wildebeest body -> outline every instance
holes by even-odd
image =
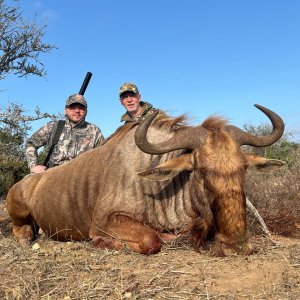
[[[7,206],[13,220],[15,237],[21,242],[27,242],[32,240],[34,232],[30,232],[30,226],[37,224],[50,236],[62,240],[92,240],[95,246],[120,249],[124,241],[133,250],[143,253],[156,253],[160,248],[159,232],[168,231],[189,231],[196,245],[200,246],[211,231],[215,231],[220,240],[230,245],[240,243],[242,247],[247,247],[245,208],[245,197],[243,191],[245,172],[248,164],[246,156],[242,154],[240,147],[225,129],[225,122],[218,118],[212,118],[204,122],[205,134],[204,141],[196,151],[190,149],[178,150],[158,155],[145,154],[136,146],[134,136],[137,124],[127,124],[103,146],[89,151],[66,164],[49,170],[42,174],[28,176],[12,187],[8,195]],[[176,132],[186,128],[179,125],[174,121],[175,126],[150,126],[147,136],[150,142],[160,143],[172,137]],[[139,174],[149,179],[165,177],[164,172],[171,174],[168,180],[154,181],[141,178],[138,173],[150,168],[149,173]],[[248,253],[250,249],[243,249],[239,252]]]
[[[122,144],[108,143],[99,148],[94,149],[66,164],[55,168],[49,169],[46,173],[28,176],[14,186],[22,185],[22,200],[29,210],[31,215],[40,227],[51,235],[64,239],[88,239],[90,226],[93,219],[97,219],[98,224],[105,223],[110,212],[121,211],[158,228],[167,229],[178,228],[185,224],[189,223],[194,215],[191,210],[191,206],[189,194],[188,172],[179,175],[172,182],[157,182],[141,180],[137,174],[151,164],[156,165],[167,160],[168,157],[174,157],[184,151],[177,151],[159,158],[154,158],[155,164],[152,156],[142,152],[134,145],[134,129],[123,138]]]

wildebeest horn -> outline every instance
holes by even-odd
[[[207,130],[201,126],[195,127],[187,127],[179,130],[174,133],[174,136],[167,141],[156,144],[152,144],[146,139],[147,131],[150,125],[153,120],[157,115],[160,111],[156,111],[146,119],[137,129],[135,133],[135,142],[138,148],[144,152],[150,154],[161,154],[176,150],[183,149],[194,149],[199,147],[204,141],[206,136]]]
[[[284,125],[283,121],[277,114],[270,110],[260,105],[256,104],[254,106],[263,112],[269,118],[273,125],[273,129],[270,135],[262,136],[254,136],[232,125],[226,126],[226,129],[235,140],[241,145],[247,145],[261,147],[265,147],[271,145],[280,139],[284,131]]]

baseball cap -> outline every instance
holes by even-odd
[[[77,103],[83,105],[86,109],[87,107],[87,102],[83,95],[78,94],[74,94],[74,95],[69,96],[67,100],[66,99],[66,104],[65,106],[67,107],[73,104]]]
[[[139,91],[136,85],[132,83],[129,82],[122,84],[119,90],[119,95],[120,97],[123,93],[128,92],[132,92],[136,94],[139,94]]]

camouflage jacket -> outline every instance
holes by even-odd
[[[125,121],[125,123],[130,122],[138,121],[146,119],[147,117],[153,113],[157,109],[153,107],[150,103],[141,101],[140,103],[143,109],[142,113],[138,116],[133,116],[128,112],[125,113],[121,118],[121,122]],[[162,111],[160,111],[160,113],[165,115],[166,114]]]
[[[80,121],[79,123],[72,127],[68,119],[67,119],[64,127],[58,142],[55,146],[46,167],[53,167],[64,163],[71,160],[87,150],[94,148],[100,145],[104,142],[104,138],[99,128],[95,125],[89,123],[84,120]],[[45,145],[45,150],[48,152],[53,140],[58,123],[56,120],[48,123],[35,132],[26,142],[25,149],[26,156],[29,168],[33,166],[37,165],[37,149]]]

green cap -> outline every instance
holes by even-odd
[[[83,95],[78,94],[74,94],[74,95],[69,96],[67,100],[66,101],[66,107],[70,106],[71,105],[77,103],[83,105],[86,109],[87,107],[87,102]]]
[[[120,97],[123,93],[128,92],[132,92],[136,94],[139,94],[139,91],[136,85],[132,83],[128,82],[129,83],[125,83],[120,87],[119,91],[119,95]]]

